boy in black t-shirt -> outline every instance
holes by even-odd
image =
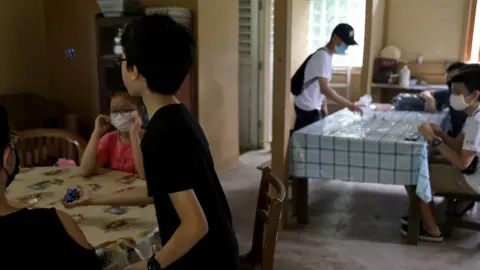
[[[128,24],[123,33],[122,42],[124,54],[121,60],[123,80],[131,96],[141,96],[147,109],[150,120],[141,143],[147,188],[137,188],[117,194],[101,195],[81,187],[81,198],[66,207],[93,205],[140,205],[152,202],[155,206],[163,248],[147,261],[142,261],[126,269],[211,269],[234,270],[238,269],[238,243],[232,227],[232,219],[228,203],[215,171],[207,140],[199,124],[185,106],[179,102],[175,96],[185,78],[190,71],[195,55],[195,44],[190,32],[167,16],[161,15],[150,15]]]

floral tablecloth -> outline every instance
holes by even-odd
[[[109,242],[115,243],[119,239],[130,239],[138,243],[142,241],[157,228],[157,222],[154,207],[151,205],[139,207],[125,207],[112,209],[107,206],[98,206],[80,207],[72,209],[65,209],[61,202],[68,188],[74,187],[78,184],[87,184],[93,189],[101,193],[121,192],[134,187],[145,186],[146,182],[132,174],[109,170],[102,170],[96,175],[88,178],[80,176],[77,167],[38,167],[34,168],[23,168],[7,191],[7,196],[14,205],[32,208],[43,208],[54,207],[70,214],[78,223],[90,243],[94,246],[104,246]]]

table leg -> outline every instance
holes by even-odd
[[[407,243],[411,245],[416,245],[418,244],[418,240],[420,227],[420,199],[413,191],[413,193],[410,197],[409,205],[408,228]],[[408,187],[413,189],[414,191],[414,187]]]
[[[447,197],[446,200],[447,207],[445,219],[445,225],[443,233],[444,233],[445,237],[450,237],[452,236],[453,226],[453,220],[455,217],[455,205],[454,198],[452,197]]]
[[[308,179],[304,178],[295,178],[294,180],[296,183],[296,194],[294,195],[295,199],[294,201],[295,205],[295,212],[297,219],[297,224],[308,224]]]

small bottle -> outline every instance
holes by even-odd
[[[405,64],[400,71],[400,76],[399,85],[402,87],[409,87],[410,85],[410,80],[411,72],[408,67],[406,62],[403,64]]]
[[[114,39],[114,46],[113,51],[115,55],[121,56],[123,51],[121,44],[121,38],[123,31],[121,28],[119,28],[117,34]]]

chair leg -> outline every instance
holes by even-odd
[[[420,198],[417,196],[411,196],[411,198],[409,204],[408,230],[407,241],[408,244],[413,245],[417,245],[418,243],[419,232],[420,226]]]
[[[445,225],[443,231],[445,237],[451,237],[453,229],[453,224],[455,217],[455,205],[454,198],[452,197],[447,197],[446,200],[446,207],[447,207],[445,215]]]

